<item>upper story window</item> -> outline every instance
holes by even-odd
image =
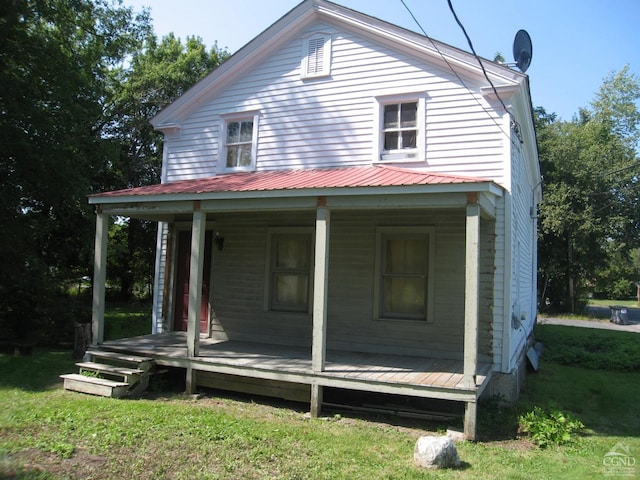
[[[376,124],[379,130],[377,138],[376,161],[383,162],[412,162],[425,160],[425,103],[423,95],[409,94],[377,97],[377,106],[376,113],[378,118]]]
[[[384,151],[415,149],[417,148],[417,137],[418,133],[417,116],[417,102],[408,102],[384,105],[384,118],[383,122],[384,142]]]
[[[312,78],[330,75],[331,63],[331,35],[327,33],[314,33],[303,40],[301,75],[302,78]]]
[[[221,146],[220,157],[222,165],[221,171],[231,172],[236,171],[250,171],[255,170],[257,149],[257,141],[258,121],[259,115],[255,112],[249,112],[247,113],[230,115],[222,117],[221,142]]]

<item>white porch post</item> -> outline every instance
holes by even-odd
[[[466,216],[466,256],[465,279],[465,320],[464,343],[464,366],[463,373],[466,387],[475,387],[475,377],[477,368],[478,332],[478,321],[479,309],[478,305],[479,285],[479,256],[480,214],[478,204],[468,204]]]
[[[108,230],[108,224],[109,216],[103,213],[101,204],[97,208],[95,241],[94,260],[93,287],[92,312],[92,343],[96,345],[101,344],[104,340],[105,291],[107,256]]]
[[[187,353],[189,358],[195,357],[199,355],[199,338],[200,314],[202,298],[202,285],[204,266],[204,256],[206,221],[206,213],[200,210],[200,202],[196,201],[194,204],[191,245],[189,287],[189,295],[187,329]],[[190,365],[187,369],[186,389],[187,393],[195,393],[195,374]]]
[[[325,366],[326,346],[327,300],[330,223],[330,212],[327,208],[325,198],[319,198],[316,217],[315,256],[313,306],[313,328],[312,351],[312,368],[314,373],[323,371]],[[311,415],[316,418],[320,413],[322,401],[322,387],[316,384],[311,385]]]
[[[479,276],[479,265],[480,257],[479,253],[480,233],[480,208],[477,202],[477,196],[469,193],[466,214],[466,245],[465,290],[464,354],[463,378],[466,388],[475,388],[478,356]],[[466,438],[474,441],[476,434],[476,402],[467,402],[465,412],[464,429]]]

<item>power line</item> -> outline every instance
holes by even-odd
[[[454,18],[461,29],[475,58],[477,59],[480,66],[485,77],[491,86],[495,94],[505,111],[508,111],[507,108],[498,93],[496,88],[491,80],[488,75],[484,67],[483,63],[481,59],[477,54],[474,47],[472,42],[465,28],[459,19],[456,13],[452,4],[451,0],[447,0],[449,8],[452,13]]]
[[[600,176],[602,177],[611,175],[619,173],[628,170],[632,169],[636,167],[640,167],[640,162],[636,162],[626,167],[621,168],[617,170],[607,172],[603,172]]]
[[[403,5],[410,15],[422,33],[429,41],[433,47],[440,56],[457,79],[467,90],[471,91],[471,90],[464,81],[439,48],[436,43],[427,33],[404,0],[400,0]],[[478,56],[474,53],[474,55],[478,60],[485,76],[491,85],[495,94],[500,102],[505,111],[510,117],[519,135],[519,127],[512,114],[508,110],[498,93],[495,87],[488,77],[483,65]],[[519,146],[504,129],[496,120],[480,101],[473,95],[471,95],[476,102],[512,144],[514,146],[518,149]]]

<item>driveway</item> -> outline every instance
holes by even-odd
[[[537,322],[540,324],[551,324],[589,328],[594,328],[614,330],[640,333],[640,308],[627,308],[627,324],[623,325],[612,323],[609,319],[611,315],[609,307],[587,307],[589,314],[602,318],[601,320],[597,319],[591,320],[576,320],[550,317],[539,315]]]

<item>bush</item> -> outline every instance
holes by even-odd
[[[535,443],[541,448],[557,445],[564,445],[570,443],[573,439],[574,435],[584,429],[584,424],[580,421],[567,414],[557,409],[550,411],[546,411],[541,408],[536,406],[530,411],[523,414],[519,417],[519,423],[521,431],[528,434]]]

